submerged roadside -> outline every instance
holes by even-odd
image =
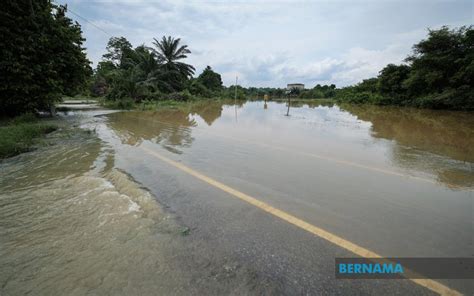
[[[57,121],[45,119],[41,119],[32,114],[27,114],[8,120],[3,120],[0,124],[0,160],[9,157],[34,149],[36,145],[40,142],[39,139],[44,135],[54,131],[58,128]]]
[[[19,295],[31,293],[38,295],[82,295],[86,294],[115,295],[157,295],[205,293],[210,294],[228,294],[254,291],[257,295],[269,288],[268,284],[230,258],[215,259],[194,253],[188,237],[189,229],[163,208],[152,194],[135,181],[125,172],[115,167],[114,149],[96,136],[94,129],[80,128],[100,124],[101,118],[93,117],[84,112],[82,117],[74,115],[62,121],[62,128],[45,138],[45,143],[35,150],[6,159],[0,163],[0,267],[0,295]]]

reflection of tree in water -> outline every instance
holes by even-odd
[[[474,159],[474,116],[466,112],[459,112],[432,110],[423,110],[407,108],[343,105],[342,108],[361,119],[372,123],[372,136],[396,141],[397,145],[393,149],[393,161],[401,167],[424,171],[437,175],[440,182],[469,187],[474,186],[474,174],[472,170]]]
[[[203,102],[198,102],[191,105],[190,108],[190,113],[199,115],[210,127],[214,121],[222,115],[223,107],[223,102],[219,101],[201,101]]]
[[[236,100],[232,99],[224,99],[226,100],[221,100],[222,104],[222,105],[233,106],[237,106],[239,108],[243,107],[247,102],[252,102],[252,100],[244,100],[240,99]]]
[[[220,117],[222,116],[222,112],[225,106],[229,106],[241,108],[248,101],[242,100],[231,100],[225,99],[227,100],[206,100],[190,103],[182,107],[181,106],[181,110],[185,111],[192,115],[198,115],[210,126]]]
[[[151,140],[162,145],[165,148],[176,153],[181,153],[176,147],[187,147],[191,146],[193,139],[191,135],[191,128],[198,125],[191,115],[198,115],[210,126],[222,115],[223,105],[232,103],[231,101],[223,100],[210,101],[202,101],[194,102],[181,106],[176,109],[164,109],[152,112],[132,112],[114,113],[109,115],[108,125],[114,130],[121,139],[123,143],[131,145],[138,145],[144,140]]]
[[[317,107],[322,106],[332,107],[334,106],[334,102],[331,102],[319,100],[292,100],[291,103],[291,107],[302,107],[305,105],[309,106],[308,107],[313,109]]]
[[[138,145],[144,140],[149,140],[160,144],[165,148],[175,153],[182,153],[176,147],[187,147],[191,146],[193,140],[190,127],[196,126],[196,122],[185,111],[174,109],[166,109],[153,112],[136,112],[114,113],[109,115],[108,126],[117,133],[123,143],[131,145]]]

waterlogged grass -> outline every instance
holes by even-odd
[[[37,142],[38,138],[57,129],[56,125],[45,123],[31,114],[26,115],[20,116],[11,120],[0,123],[0,159],[9,157],[28,151],[32,150],[32,148]]]
[[[219,100],[224,100],[219,98],[197,98],[192,100],[184,101],[180,101],[168,99],[160,100],[144,100],[140,102],[135,102],[131,99],[109,100],[103,98],[99,99],[99,103],[102,107],[111,109],[122,110],[129,110],[152,111],[157,110],[163,108],[181,108],[198,104],[213,102]]]
[[[139,110],[147,111],[156,110],[162,108],[169,107],[173,108],[174,107],[179,107],[190,103],[188,100],[187,102],[181,101],[165,100],[161,100],[159,101],[144,101],[135,104],[134,109]]]

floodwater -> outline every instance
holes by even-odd
[[[200,241],[192,238],[194,228],[216,229],[212,211],[232,211],[232,198],[221,192],[208,191],[206,184],[198,182],[146,153],[150,149],[313,224],[386,256],[462,257],[472,256],[474,165],[474,117],[472,113],[420,110],[404,108],[355,106],[292,102],[288,117],[285,102],[249,101],[236,104],[229,102],[198,102],[174,109],[112,113],[104,116],[74,119],[84,128],[94,132],[74,133],[51,139],[52,146],[0,162],[0,295],[33,294],[37,295],[86,294],[181,294],[198,293],[271,294],[280,287],[251,266],[238,261],[243,256],[202,250],[213,234]],[[229,223],[228,235],[240,227],[237,220]],[[240,238],[232,245],[244,244]],[[219,194],[219,202],[212,201]]]
[[[71,125],[82,125],[85,132],[66,128],[48,137],[47,146],[0,162],[0,295],[179,295],[208,292],[215,295],[235,290],[239,286],[245,287],[252,280],[256,280],[251,271],[243,269],[235,270],[235,263],[229,259],[218,261],[211,267],[206,256],[195,257],[186,244],[186,227],[178,223],[172,214],[164,212],[151,193],[133,180],[126,172],[116,168],[113,148],[93,135],[91,123],[98,123],[86,113],[85,117],[72,114]],[[264,282],[252,285],[257,292],[263,289],[269,290]],[[213,283],[208,283],[200,278],[210,278],[212,274]],[[228,277],[236,280],[228,284]]]

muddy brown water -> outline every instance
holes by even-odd
[[[64,129],[49,137],[50,146],[0,162],[0,295],[13,295],[155,294],[224,293],[271,293],[273,285],[246,268],[233,268],[239,264],[228,258],[209,265],[206,260],[213,254],[198,253],[188,266],[182,266],[190,258],[185,226],[179,220],[179,212],[171,213],[162,207],[153,194],[136,181],[144,180],[151,174],[147,167],[135,167],[132,162],[139,158],[151,166],[152,157],[143,153],[140,147],[148,147],[239,190],[262,198],[267,202],[357,243],[367,242],[370,249],[394,256],[472,256],[472,192],[474,188],[474,116],[470,113],[367,106],[341,106],[311,102],[293,102],[288,117],[285,102],[198,102],[174,109],[114,113],[94,118],[94,112],[68,116],[68,120],[91,132]],[[410,235],[402,219],[421,229],[425,223],[438,228],[441,242],[422,243],[423,237],[401,246],[369,236],[379,223],[402,223],[392,232],[397,236]],[[166,192],[167,182],[157,179],[156,184]],[[428,218],[435,212],[438,219]],[[163,168],[172,175],[173,169]]]

